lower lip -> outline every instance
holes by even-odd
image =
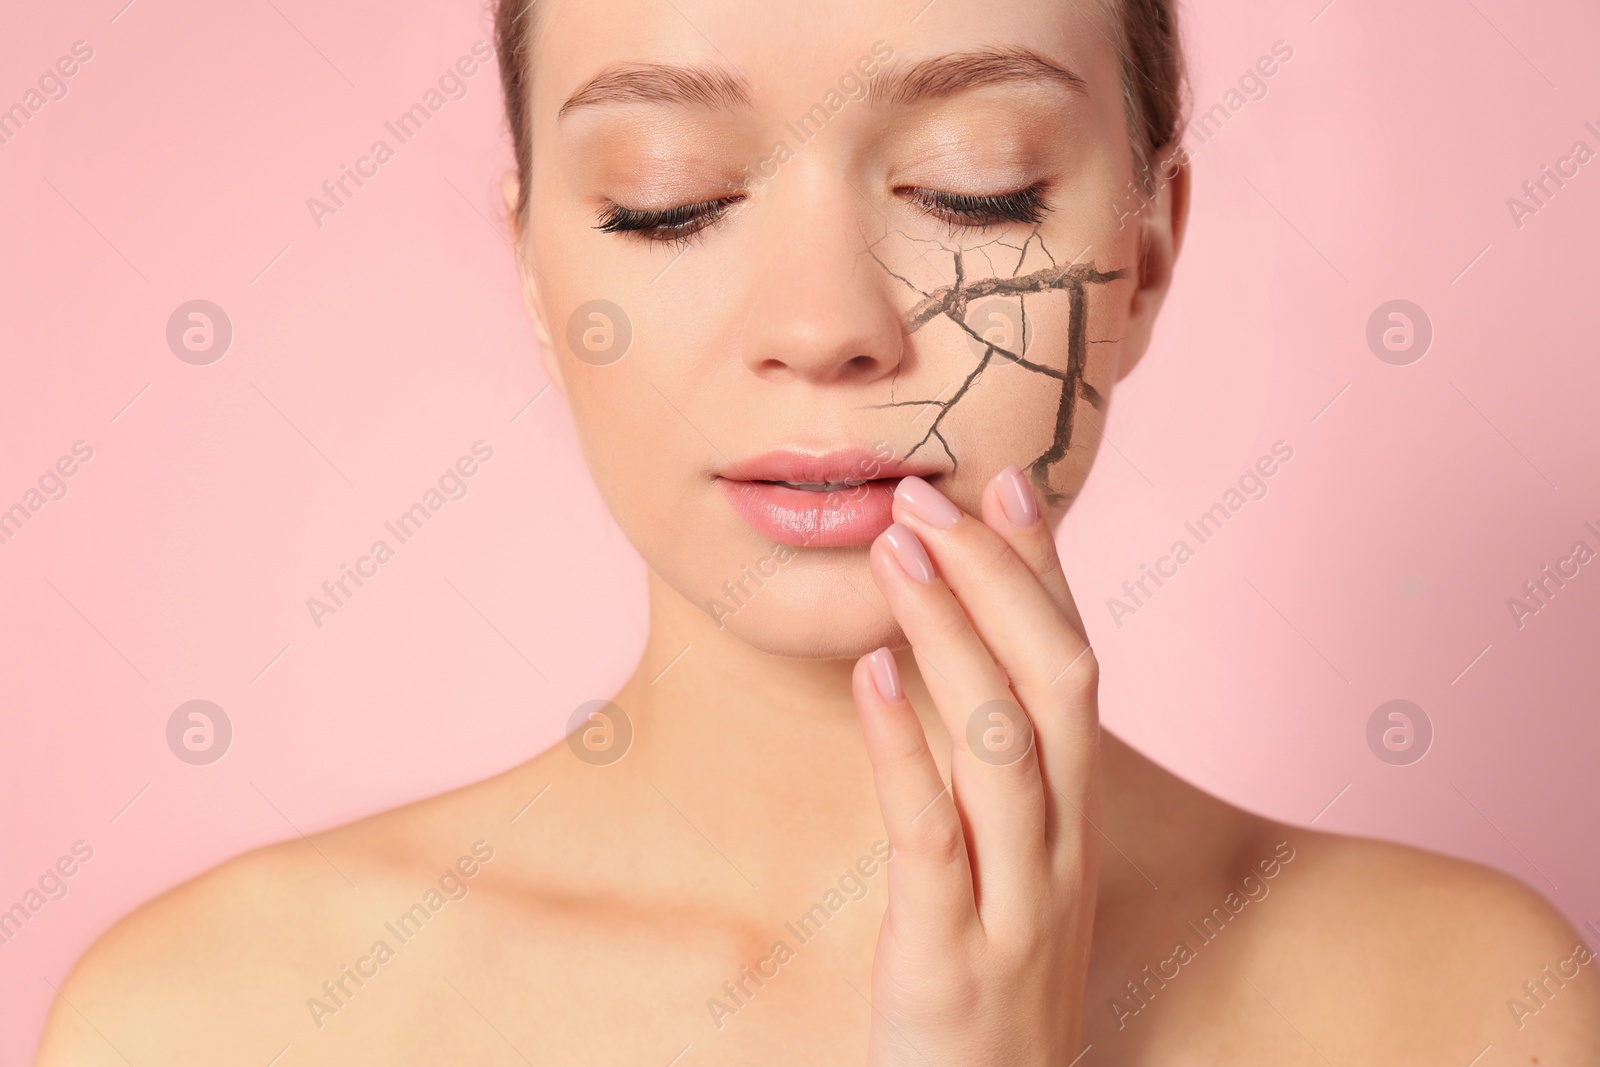
[[[720,479],[720,486],[732,506],[758,534],[795,547],[843,547],[869,544],[893,522],[891,511],[896,480],[880,479],[846,489],[825,492],[802,490],[771,483]]]

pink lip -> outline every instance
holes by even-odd
[[[734,510],[756,531],[775,541],[797,547],[842,547],[868,544],[892,523],[891,507],[898,478],[913,474],[929,476],[939,473],[935,467],[893,462],[865,449],[850,448],[818,455],[783,449],[754,457],[718,474],[718,482]],[[797,489],[772,482],[831,483],[863,480],[861,484],[828,491]]]

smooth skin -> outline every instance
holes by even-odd
[[[890,444],[901,457],[928,424],[890,401],[936,397],[975,357],[955,322],[906,327],[915,286],[950,285],[948,249],[974,250],[967,266],[1008,273],[1006,245],[1128,273],[1089,294],[1087,383],[1102,400],[1143,355],[1178,257],[1189,201],[1185,169],[1126,227],[1112,209],[1133,174],[1116,49],[1091,4],[1057,0],[811,0],[803,6],[751,0],[541,0],[530,97],[534,153],[525,218],[514,173],[503,186],[539,356],[566,398],[598,489],[648,566],[649,637],[636,672],[614,697],[634,729],[625,756],[600,766],[561,743],[488,780],[334,829],[246,853],[160,896],[111,927],[62,982],[36,1061],[41,1065],[570,1064],[600,1065],[1192,1065],[1521,1067],[1600,1064],[1600,962],[1572,963],[1580,935],[1544,898],[1506,874],[1414,849],[1289,826],[1234,808],[1180,780],[1099,727],[1095,660],[1054,550],[1053,531],[1088,474],[1102,413],[1081,401],[1071,450],[1043,477],[1012,480],[1048,444],[1059,385],[1004,365],[985,373],[944,426],[954,460],[898,493],[894,527],[871,547],[801,552],[720,627],[703,608],[725,581],[771,552],[717,492],[717,468],[770,448]],[[893,46],[897,71],[980,47],[1033,51],[1080,74],[1079,86],[1037,76],[900,100],[854,101],[692,243],[656,246],[595,228],[607,202],[660,210],[718,197],[880,40]],[[561,112],[561,104],[603,70],[642,61],[698,65],[747,78],[750,100],[738,106],[624,100]],[[972,227],[927,215],[917,190],[993,195],[1041,180],[1049,210],[1034,224]],[[603,367],[577,360],[563,341],[573,311],[599,295],[627,309],[635,340],[625,359]],[[1070,321],[1060,292],[1030,303],[1037,358],[1059,368]],[[1032,492],[1040,517],[1006,510]],[[911,576],[919,545],[933,580]],[[470,707],[428,710],[466,723]],[[390,927],[423,909],[404,939]]]

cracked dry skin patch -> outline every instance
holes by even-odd
[[[1127,268],[1104,271],[1092,264],[1058,263],[1036,227],[1020,245],[1000,239],[966,249],[936,244],[935,249],[952,257],[954,282],[925,290],[889,266],[873,247],[868,252],[884,271],[920,297],[903,316],[908,336],[941,318],[952,321],[981,354],[948,398],[893,400],[870,407],[929,407],[937,409],[932,424],[906,453],[907,458],[936,441],[952,462],[952,474],[960,463],[942,429],[945,421],[991,366],[1008,365],[1053,381],[1060,388],[1049,445],[1023,466],[1047,503],[1055,507],[1071,499],[1048,484],[1052,468],[1066,457],[1074,439],[1076,403],[1080,397],[1097,410],[1104,411],[1105,396],[1084,378],[1090,344],[1116,343],[1120,338],[1091,339],[1089,335],[1089,289],[1131,277]],[[1065,367],[1053,366],[1033,358],[1034,340],[1028,318],[1027,299],[1057,292],[1065,293],[1068,304]],[[1012,347],[997,343],[968,324],[968,311],[976,302],[993,298],[1016,300],[1018,324]],[[972,273],[973,259],[981,257],[990,272],[1001,249],[1016,256],[1008,273]],[[1031,248],[1048,263],[1024,272]]]

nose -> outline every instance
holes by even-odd
[[[742,360],[754,374],[770,381],[798,380],[816,384],[866,384],[896,373],[907,347],[900,303],[906,302],[892,287],[897,283],[869,252],[868,226],[879,217],[845,178],[793,164],[769,183],[756,206],[760,221],[752,220],[758,246],[751,251],[764,266],[754,273],[739,347]]]

